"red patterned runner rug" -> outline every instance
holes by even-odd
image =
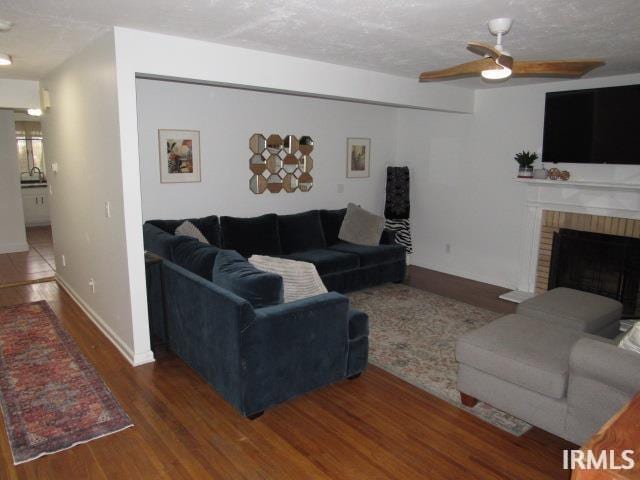
[[[0,403],[15,465],[19,464],[78,445],[132,426],[131,421],[92,366],[66,331],[46,301],[29,303],[0,308]]]

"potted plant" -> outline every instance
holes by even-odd
[[[533,178],[533,164],[538,158],[538,154],[534,152],[524,151],[516,154],[514,158],[519,165],[518,178]]]

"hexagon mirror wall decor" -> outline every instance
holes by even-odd
[[[283,141],[279,134],[271,134],[267,139],[267,150],[272,154],[279,154],[283,147]]]
[[[262,154],[267,147],[266,138],[261,134],[253,134],[250,139],[249,144],[251,152],[255,154]]]
[[[255,133],[249,138],[249,147],[252,153],[249,162],[249,167],[252,174],[249,181],[249,188],[255,194],[261,194],[267,191],[271,193],[278,193],[283,190],[288,193],[292,193],[296,191],[307,192],[313,187],[313,178],[310,174],[314,162],[310,155],[314,147],[314,140],[309,136],[297,137],[293,135],[286,135],[282,137],[277,134],[266,135]]]
[[[283,147],[286,153],[292,155],[296,153],[299,149],[299,141],[295,136],[291,135],[285,135],[283,142]]]
[[[301,136],[299,142],[299,150],[302,154],[303,155],[308,155],[312,152],[314,147],[314,143],[313,139],[309,136]]]

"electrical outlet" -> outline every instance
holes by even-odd
[[[61,262],[63,267],[66,267],[67,266],[66,261],[66,256],[63,254],[61,254],[60,259],[61,257]]]
[[[93,294],[96,290],[95,287],[95,282],[93,278],[90,278],[88,284]]]
[[[448,254],[452,253],[451,252],[451,246],[448,242],[445,246],[445,252]]]

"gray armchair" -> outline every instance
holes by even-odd
[[[567,435],[583,443],[634,396],[640,389],[640,355],[620,348],[615,344],[602,338],[590,336],[581,339],[573,346],[570,357],[567,401],[568,407],[566,425]]]

